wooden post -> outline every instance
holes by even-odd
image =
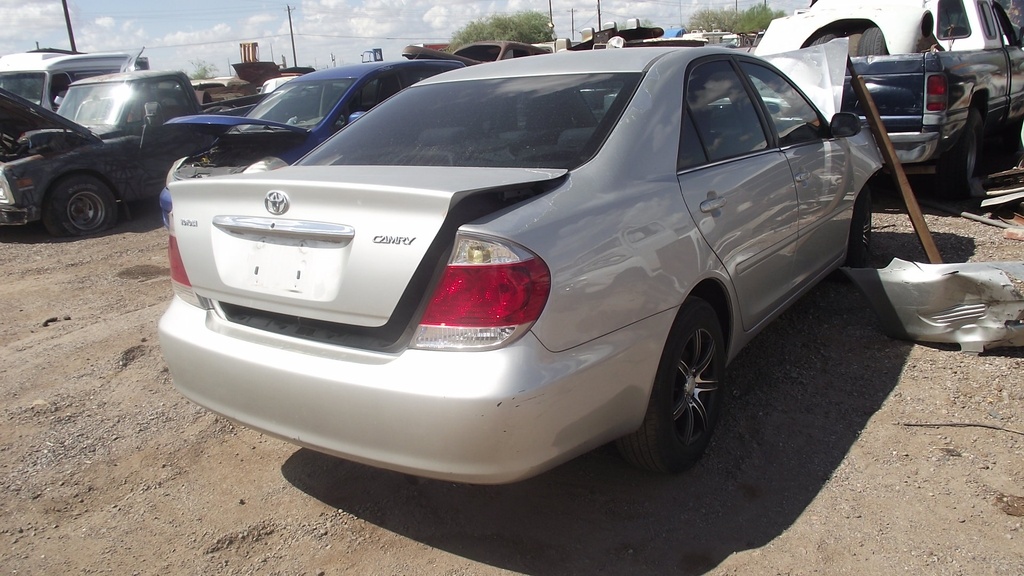
[[[896,154],[891,141],[881,120],[880,115],[871,95],[867,89],[864,81],[854,69],[852,62],[848,57],[847,65],[852,87],[859,100],[882,156],[884,162],[889,168],[895,183],[899,188],[912,223],[930,264],[942,263],[941,256],[925,222],[919,205],[910,185],[903,167]]]

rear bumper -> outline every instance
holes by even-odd
[[[530,477],[635,429],[642,421],[664,340],[672,321],[672,310],[562,353],[548,352],[531,333],[505,349],[483,352],[442,352],[411,350],[391,355],[339,348],[267,334],[227,323],[215,313],[198,309],[175,298],[159,325],[161,346],[177,388],[192,401],[239,423],[302,446],[374,466],[431,478],[482,484],[507,483]]]
[[[889,137],[897,156],[901,163],[908,164],[926,162],[937,159],[940,140],[940,134],[933,132],[916,132],[914,133],[890,133]]]

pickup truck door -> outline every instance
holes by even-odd
[[[141,138],[134,153],[137,154],[142,173],[141,192],[142,197],[155,196],[163,188],[168,170],[175,160],[194,154],[212,145],[214,138],[191,129],[186,125],[164,124],[167,120],[180,116],[199,113],[198,103],[190,86],[184,86],[176,77],[141,81],[134,92],[139,100],[131,104],[134,111],[129,114],[129,129],[137,130]],[[151,105],[150,114],[144,109],[147,103]],[[154,102],[159,106],[152,108]]]
[[[810,101],[786,78],[772,69],[756,63],[742,61],[740,65],[764,104],[764,109],[774,129],[778,145],[787,158],[793,175],[799,207],[798,229],[800,238],[797,253],[795,274],[798,284],[810,280],[842,258],[848,236],[851,211],[855,193],[847,144],[843,139],[831,139],[827,122]]]
[[[1008,73],[1008,118],[1015,118],[1024,117],[1024,51],[1021,47],[1022,40],[1018,33],[1018,29],[1010,20],[1002,6],[996,2],[992,2],[992,8],[999,28],[1006,53]]]
[[[686,102],[678,161],[678,180],[686,206],[705,240],[723,264],[735,287],[741,320],[745,331],[756,327],[797,291],[795,263],[798,234],[798,207],[792,174],[785,155],[771,144],[755,102],[730,58],[718,58],[703,62],[691,69],[686,85]]]

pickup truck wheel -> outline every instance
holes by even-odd
[[[108,187],[95,177],[84,175],[74,175],[62,179],[56,182],[46,201],[43,211],[43,224],[53,236],[83,236],[100,232],[113,226],[117,219],[117,208],[114,196]]]
[[[627,461],[638,467],[658,472],[678,473],[692,466],[705,451],[718,418],[724,397],[725,351],[724,340],[716,312],[707,302],[699,298],[690,298],[683,306],[670,334],[661,358],[645,417],[639,429],[617,441],[619,451]]]
[[[885,55],[889,54],[883,34],[880,28],[876,27],[872,27],[865,30],[860,39],[858,44],[857,51],[858,56]]]
[[[936,171],[935,191],[937,196],[948,199],[958,199],[970,197],[971,180],[975,174],[979,154],[983,140],[983,123],[980,112],[975,108],[971,108],[968,114],[967,120],[955,145],[940,157]]]
[[[872,225],[871,190],[866,184],[858,195],[854,205],[853,213],[849,232],[847,253],[844,265],[851,268],[864,268],[869,266],[871,251],[871,229]]]

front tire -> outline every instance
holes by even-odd
[[[871,191],[866,184],[856,198],[849,232],[847,253],[844,266],[852,268],[864,268],[869,267],[871,251],[871,232],[872,224]]]
[[[971,181],[975,174],[978,162],[978,158],[983,142],[983,122],[980,111],[972,107],[969,111],[966,123],[957,141],[951,149],[941,156],[937,166],[935,188],[937,196],[947,199],[962,199],[970,196]]]
[[[74,175],[63,178],[56,182],[43,208],[43,224],[53,236],[84,236],[97,233],[112,227],[117,222],[117,205],[113,194],[107,186],[97,178],[87,175]]]
[[[718,317],[714,309],[704,300],[695,297],[687,300],[677,318],[663,352],[644,420],[639,429],[617,441],[617,445],[624,458],[635,466],[657,472],[678,473],[691,467],[704,453],[719,417],[724,396],[723,387],[726,360],[724,339]]]

